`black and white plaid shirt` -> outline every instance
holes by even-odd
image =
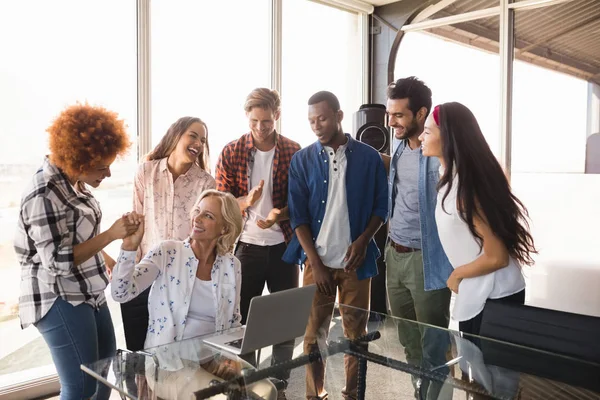
[[[75,306],[86,302],[96,309],[105,302],[104,291],[109,281],[103,256],[100,252],[78,266],[74,266],[73,246],[86,241],[99,234],[102,214],[98,203],[89,191],[76,192],[63,173],[46,158],[44,162],[24,191],[14,245],[18,260],[21,265],[21,277],[19,311],[22,329],[37,322],[49,311],[58,296]]]

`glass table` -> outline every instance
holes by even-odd
[[[554,353],[462,333],[337,304],[323,305],[325,312],[332,310],[332,318],[324,322],[316,343],[304,346],[303,337],[296,337],[293,360],[282,364],[271,365],[270,348],[264,348],[257,367],[229,353],[212,347],[204,342],[207,336],[194,338],[139,352],[121,351],[114,357],[81,367],[84,371],[120,393],[122,398],[143,399],[209,398],[214,399],[276,399],[277,390],[270,377],[278,376],[283,369],[291,372],[285,392],[288,399],[306,399],[306,365],[324,359],[325,389],[329,394],[329,400],[340,399],[345,383],[344,357],[355,357],[358,362],[358,399],[365,399],[529,399],[600,399],[600,365]],[[345,339],[342,315],[348,320],[366,323],[365,335],[355,340]],[[407,350],[397,338],[399,333],[413,332],[420,344]]]
[[[204,339],[216,335],[210,334],[136,352],[125,350],[118,350],[116,356],[90,364],[81,365],[82,370],[119,393],[122,399],[193,399],[196,392],[200,392],[200,398],[223,399],[231,398],[240,399],[276,399],[277,389],[269,379],[255,379],[251,382],[246,382],[245,377],[257,369],[241,358],[226,351],[215,348],[204,343]],[[229,383],[220,390],[218,384]],[[208,396],[212,391],[215,396]],[[228,333],[224,331],[216,334]]]

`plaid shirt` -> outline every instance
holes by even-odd
[[[236,198],[246,196],[249,191],[249,183],[255,154],[257,150],[253,143],[252,133],[247,133],[238,139],[227,144],[222,151],[219,157],[216,168],[216,182],[218,190],[232,193]],[[271,194],[274,207],[281,209],[287,206],[288,186],[288,172],[292,157],[300,148],[299,144],[275,132],[276,138],[276,146],[273,161],[272,177],[273,189]],[[293,232],[289,220],[278,222],[284,234],[286,244],[290,241]]]
[[[88,191],[77,193],[73,188],[63,173],[46,158],[43,164],[24,191],[14,244],[16,254],[21,267],[21,291],[19,301],[19,312],[22,328],[34,324],[44,317],[59,296],[74,306],[85,303],[97,308],[105,302],[104,290],[109,282],[103,255],[98,253],[78,266],[73,265],[74,259],[73,250],[74,246],[90,239],[99,233],[102,214],[98,202]]]

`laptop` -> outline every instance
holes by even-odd
[[[316,288],[315,284],[286,290],[267,295],[255,297],[251,299],[246,325],[228,331],[224,334],[220,334],[204,339],[204,342],[215,347],[226,350],[237,355],[247,354],[258,349],[287,341],[303,335],[308,321]]]

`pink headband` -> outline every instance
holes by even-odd
[[[439,123],[439,110],[440,106],[438,105],[436,105],[433,110],[432,114],[435,122],[437,126],[441,125]]]

